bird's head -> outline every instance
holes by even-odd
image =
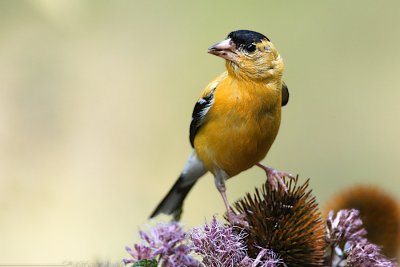
[[[212,46],[208,49],[208,53],[221,57],[226,59],[226,66],[229,74],[241,79],[250,80],[265,80],[281,78],[284,66],[281,58],[277,50],[267,37],[257,32],[246,30],[238,30],[230,33],[226,39]]]

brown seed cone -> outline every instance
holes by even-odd
[[[381,246],[382,250],[381,251],[387,258],[394,258],[399,254],[400,244],[400,212],[398,202],[392,197],[381,190],[371,186],[357,186],[349,190],[340,193],[329,202],[324,213],[327,214],[330,210],[334,210],[336,212],[342,209],[356,209],[360,211],[362,221],[364,227],[367,231],[367,239],[372,243]]]
[[[326,246],[325,239],[325,226],[321,218],[315,198],[311,193],[308,180],[301,186],[297,186],[298,177],[293,180],[285,181],[289,192],[285,192],[281,187],[276,191],[267,184],[264,184],[261,189],[256,189],[254,194],[247,193],[245,197],[235,203],[233,209],[250,225],[244,230],[248,235],[246,239],[249,256],[256,257],[261,247],[271,249],[281,257],[286,265],[293,267],[322,266]]]

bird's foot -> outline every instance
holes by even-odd
[[[244,215],[242,214],[236,214],[232,211],[228,211],[228,219],[231,224],[231,225],[238,226],[244,228],[248,228],[249,226],[248,222],[244,219]]]
[[[266,173],[267,177],[267,181],[270,186],[271,186],[276,190],[278,190],[278,184],[287,192],[288,190],[286,185],[283,179],[283,177],[287,177],[294,180],[295,176],[294,175],[288,172],[283,171],[279,171],[275,169],[261,164],[262,163],[257,163],[256,165],[263,169]]]

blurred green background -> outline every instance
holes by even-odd
[[[0,6],[0,263],[23,263],[38,264],[97,259],[119,262],[126,254],[124,246],[134,243],[138,227],[146,224],[148,215],[174,182],[191,150],[188,138],[188,128],[194,103],[205,85],[225,68],[223,61],[206,53],[208,47],[224,38],[231,30],[252,29],[266,34],[279,49],[286,65],[285,79],[291,94],[289,105],[284,108],[282,125],[277,140],[264,162],[277,168],[300,174],[302,180],[309,178],[319,202],[323,204],[335,193],[356,183],[372,183],[382,187],[394,196],[399,195],[400,113],[400,5],[398,1],[164,1],[120,1],[52,0],[10,1],[2,0]],[[208,174],[196,186],[186,202],[183,220],[188,226],[200,224],[213,215],[224,213],[224,205]],[[227,182],[228,197],[233,201],[265,180],[264,172],[254,168]]]

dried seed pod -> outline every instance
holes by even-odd
[[[293,180],[284,179],[288,189],[287,193],[281,186],[277,191],[271,188],[268,184],[264,184],[261,189],[256,189],[254,194],[247,193],[245,197],[235,203],[233,208],[243,219],[247,221],[249,226],[245,230],[247,234],[246,240],[248,248],[248,252],[251,257],[255,257],[259,251],[259,247],[270,248],[279,255],[287,266],[322,266],[323,262],[326,244],[325,239],[325,225],[321,218],[315,198],[310,192],[308,179],[304,184],[298,186],[298,177]]]

